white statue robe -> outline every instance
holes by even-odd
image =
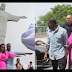
[[[6,34],[7,22],[8,21],[15,21],[15,22],[19,21],[20,17],[18,16],[12,15],[7,12],[0,10],[0,44],[4,43]]]

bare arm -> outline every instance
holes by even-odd
[[[28,70],[30,68],[30,64],[27,68]]]
[[[65,31],[63,35],[64,42],[65,54],[67,60],[68,50],[68,38],[67,31]]]
[[[45,55],[44,56],[44,60],[47,60],[47,54],[49,47],[50,46],[46,45]]]
[[[47,37],[46,48],[44,58],[44,60],[47,60],[47,53],[50,46],[50,39],[48,34],[50,33],[48,31],[47,33]]]
[[[17,65],[16,67],[17,62],[13,65],[15,65],[17,71]]]
[[[34,53],[24,53],[30,55]]]
[[[68,47],[66,47],[64,46],[65,50],[65,56],[67,60],[68,52]],[[67,45],[66,44],[66,42],[64,42],[64,45]]]
[[[20,55],[16,55],[15,53],[15,57],[23,57]]]

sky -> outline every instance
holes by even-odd
[[[19,3],[14,2],[16,3],[7,3],[6,1],[5,5],[6,3],[6,7],[5,11],[13,15],[20,16],[25,16],[28,18],[26,19],[21,19],[17,22],[13,22],[11,21],[7,22],[6,36],[5,40],[5,44],[10,43],[11,43],[11,47],[12,51],[16,51],[27,52],[32,52],[33,54],[31,56],[29,55],[24,56],[20,58],[21,62],[22,63],[24,68],[27,69],[27,67],[30,61],[34,62],[33,63],[34,68],[35,66],[35,52],[31,50],[30,50],[23,45],[21,41],[21,37],[22,33],[24,33],[26,29],[27,31],[27,29],[29,25],[29,24],[33,23],[34,25],[39,18],[39,16],[44,15],[52,9],[49,9],[57,5],[57,4],[61,4],[59,5],[64,4],[71,4],[72,6],[72,3],[66,3],[68,2],[64,3],[65,2],[61,3],[56,2],[58,3],[53,2],[55,3],[49,2],[51,3],[48,2],[44,3],[46,2],[42,3],[38,2],[40,3],[32,3],[34,2],[30,3],[32,2],[28,3],[24,2],[26,3],[23,2],[22,4],[21,2]],[[14,64],[16,61],[16,57],[14,60]],[[1,6],[1,2],[0,4]]]
[[[41,2],[43,3],[36,3],[34,4],[35,8],[35,19],[36,21],[40,19],[38,18],[42,15],[44,15],[48,12],[52,10],[49,8],[52,8],[57,5],[59,4],[60,5],[64,4],[68,4],[72,5],[72,3],[70,2],[43,2],[45,3]]]

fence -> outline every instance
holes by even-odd
[[[38,26],[36,27],[35,28],[35,33],[42,32],[46,32],[47,30],[47,26]]]

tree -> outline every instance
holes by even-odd
[[[53,17],[57,20],[57,24],[60,25],[66,21],[66,17],[68,14],[72,15],[72,5],[68,4],[67,5],[63,4],[62,5],[58,5],[53,7],[52,9],[51,7],[51,11],[50,11],[44,15],[39,17],[39,21],[41,21],[41,23],[38,23],[38,26],[47,26],[46,20],[47,22],[48,18]]]

